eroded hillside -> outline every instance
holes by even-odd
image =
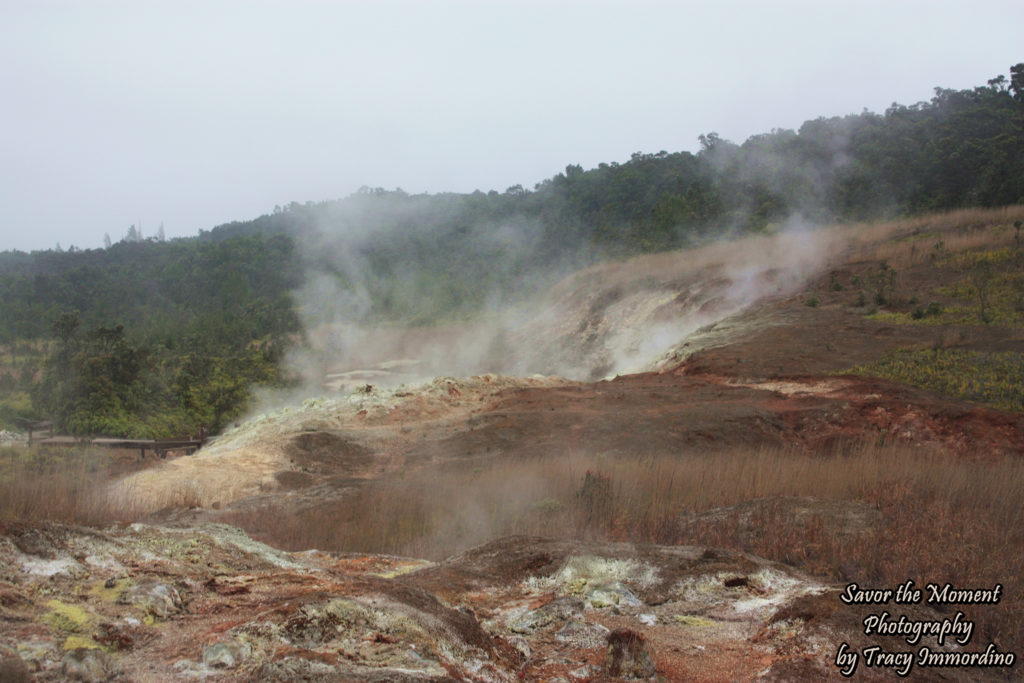
[[[381,331],[379,338],[362,329],[367,344],[355,356],[361,365],[342,367],[353,392],[314,399],[258,416],[231,431],[195,457],[169,462],[120,482],[116,495],[153,510],[185,500],[208,507],[285,489],[291,499],[330,494],[329,479],[345,484],[454,462],[472,468],[505,458],[585,453],[594,456],[669,454],[678,449],[777,446],[823,453],[845,442],[883,438],[976,459],[1024,451],[1020,414],[993,410],[876,377],[848,373],[899,350],[952,349],[1018,354],[1024,349],[1020,312],[1010,309],[997,324],[971,321],[973,300],[948,297],[944,314],[912,317],[950,278],[933,245],[942,242],[946,260],[956,260],[946,243],[969,239],[960,254],[989,250],[1008,262],[1005,288],[1024,287],[1010,223],[987,215],[977,219],[937,218],[933,221],[791,233],[727,243],[591,268],[565,280],[511,332],[506,324]],[[439,376],[447,358],[448,365],[476,370],[492,367],[520,374],[483,374],[470,377]],[[473,355],[480,348],[502,353],[496,359]],[[426,371],[431,379],[396,384]]]
[[[360,352],[313,367],[314,397],[254,416],[191,457],[175,457],[111,483],[101,493],[115,519],[131,522],[101,531],[55,525],[4,527],[0,600],[5,667],[43,679],[404,680],[841,680],[835,661],[839,647],[900,646],[901,640],[866,637],[862,619],[878,610],[838,599],[847,582],[892,588],[909,580],[1006,589],[1000,605],[964,608],[979,630],[968,646],[944,645],[948,652],[1024,648],[1019,491],[1024,482],[1024,416],[1019,408],[1024,337],[1024,246],[1019,226],[1024,210],[1013,209],[765,237],[594,267],[560,283],[542,306],[482,324],[399,330],[359,330]],[[949,615],[926,605],[899,606],[909,620],[940,621]],[[860,667],[857,679],[892,679],[894,668]],[[1017,668],[972,669],[972,678],[1012,676]],[[913,680],[942,679],[942,669],[917,669]]]

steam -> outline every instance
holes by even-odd
[[[564,379],[593,381],[623,373],[647,370],[696,331],[770,297],[787,296],[800,291],[845,246],[847,234],[839,230],[819,230],[795,217],[778,234],[722,241],[691,249],[652,254],[580,268],[572,261],[496,279],[497,283],[522,285],[518,290],[493,289],[483,292],[483,305],[470,315],[445,314],[397,321],[383,316],[376,306],[383,284],[373,255],[377,245],[400,236],[393,231],[344,230],[348,220],[316,227],[300,241],[314,266],[299,294],[305,341],[288,360],[304,384],[286,395],[263,396],[254,417],[195,456],[127,478],[117,494],[159,501],[180,495],[223,504],[277,486],[274,473],[295,467],[285,456],[288,439],[306,432],[346,433],[375,454],[374,461],[383,467],[409,467],[449,461],[444,429],[416,431],[413,422],[440,419],[458,424],[511,388],[564,386]],[[500,248],[509,263],[524,263],[535,257],[530,224],[522,221],[476,227],[466,233],[467,250]],[[537,502],[542,484],[526,476],[520,481],[501,479],[502,489],[519,511]],[[461,513],[442,532],[456,538],[482,538],[498,526],[472,526]],[[388,264],[387,276],[411,281],[425,274],[407,263]],[[411,292],[410,300],[432,305],[430,291],[422,298]],[[494,456],[474,451],[471,456],[487,463]],[[368,472],[352,471],[349,476],[369,476]]]
[[[838,245],[833,232],[817,230],[799,216],[791,218],[776,235],[723,241],[687,250],[654,254],[579,268],[579,259],[558,262],[538,252],[539,225],[521,216],[462,227],[457,248],[485,265],[456,261],[445,265],[453,278],[481,288],[484,305],[472,312],[446,310],[433,295],[449,296],[443,274],[425,270],[429,261],[386,261],[381,255],[409,253],[408,242],[425,245],[452,237],[442,230],[463,207],[454,202],[447,216],[432,203],[402,196],[380,198],[377,210],[369,200],[338,204],[299,242],[311,270],[298,296],[306,343],[289,358],[292,370],[303,379],[302,396],[346,394],[366,385],[389,387],[426,381],[436,376],[511,375],[556,375],[575,380],[593,380],[651,368],[656,359],[700,328],[742,310],[765,297],[791,295],[822,270]],[[374,305],[390,296],[417,304],[403,319],[390,318]],[[417,206],[430,208],[422,215]]]

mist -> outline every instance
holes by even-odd
[[[907,201],[894,179],[865,165],[887,117],[867,113],[805,122],[798,131],[779,129],[736,144],[714,133],[700,136],[700,152],[634,153],[626,163],[603,164],[587,170],[576,164],[528,189],[516,184],[501,192],[428,195],[366,187],[343,200],[289,205],[254,223],[258,229],[281,230],[293,236],[306,276],[295,297],[303,332],[288,361],[300,387],[293,397],[347,394],[357,389],[420,383],[438,376],[544,375],[589,382],[652,369],[696,331],[744,310],[765,297],[792,296],[823,271],[842,246],[842,238],[823,226],[894,216]],[[930,107],[942,109],[939,97]]]
[[[486,374],[517,376],[546,375],[587,382],[651,369],[657,360],[697,330],[744,309],[764,297],[791,295],[825,267],[837,248],[836,236],[795,215],[768,235],[741,238],[736,232],[723,240],[689,248],[624,258],[594,249],[554,249],[542,223],[526,211],[470,222],[466,210],[476,199],[473,195],[443,197],[442,201],[372,190],[320,213],[297,240],[308,270],[304,285],[295,295],[303,327],[303,343],[295,348],[287,362],[302,386],[292,396],[344,395],[359,389],[421,383],[438,376],[465,377]]]

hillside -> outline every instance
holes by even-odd
[[[331,680],[394,681],[716,681],[923,680],[1017,680],[1024,648],[1024,267],[1024,68],[1023,64],[973,91],[937,90],[931,102],[818,121],[733,144],[712,133],[701,137],[701,152],[642,154],[587,170],[575,165],[530,189],[427,196],[368,188],[342,200],[291,205],[184,240],[142,240],[137,232],[103,250],[0,254],[0,428],[24,418],[52,418],[58,431],[83,437],[213,434],[196,453],[103,447],[93,440],[58,449],[0,432],[0,681]],[[913,582],[925,599],[891,599]]]
[[[322,477],[368,479],[384,473],[457,463],[461,468],[531,456],[557,457],[576,450],[590,456],[653,455],[691,448],[786,447],[816,453],[876,438],[974,459],[1020,454],[1022,392],[1020,323],[1024,318],[1024,243],[1014,225],[1024,213],[1017,209],[940,215],[918,220],[744,240],[719,246],[635,258],[578,272],[551,290],[549,305],[514,329],[408,328],[400,336],[389,326],[361,330],[367,345],[356,365],[340,366],[320,380],[346,375],[363,380],[350,395],[312,400],[261,415],[229,432],[198,456],[176,460],[123,482],[157,510],[188,482],[204,507],[274,488],[287,479],[290,499],[301,498],[304,480],[318,496]],[[495,347],[489,334],[502,336],[504,354],[473,357],[472,349]],[[196,473],[207,466],[224,470],[231,491],[216,487],[214,474]],[[983,276],[988,283],[988,312],[983,314],[976,289]],[[471,376],[474,363],[493,364],[499,374]],[[441,377],[445,363],[462,365],[461,377]],[[379,370],[404,358],[403,372]],[[263,463],[250,471],[234,458]],[[398,383],[420,374],[424,383]]]
[[[62,431],[79,435],[158,437],[197,432],[202,424],[218,432],[253,407],[254,387],[277,388],[296,383],[307,368],[291,365],[288,353],[299,348],[316,364],[334,364],[306,334],[338,327],[432,325],[471,321],[511,307],[528,306],[571,272],[601,263],[803,225],[815,226],[976,207],[988,208],[1024,203],[1024,64],[982,86],[960,91],[937,88],[931,101],[804,123],[798,130],[776,130],[735,144],[712,133],[700,136],[700,152],[635,153],[628,161],[604,163],[588,170],[573,164],[533,187],[464,194],[411,195],[402,191],[366,188],[344,199],[290,204],[260,218],[218,226],[194,239],[144,240],[133,225],[125,239],[105,249],[0,254],[0,419],[9,425],[14,417],[52,418]],[[346,354],[359,345],[359,336],[341,339]],[[133,370],[115,374],[110,364]],[[117,354],[107,348],[116,336]]]
[[[625,680],[843,680],[835,661],[844,644],[858,654],[875,645],[898,652],[1015,653],[1024,650],[1020,489],[1024,484],[1023,338],[1024,207],[936,214],[908,220],[783,233],[591,266],[550,287],[545,305],[523,312],[499,334],[462,322],[424,327],[365,324],[362,355],[313,375],[304,400],[251,417],[193,456],[141,465],[126,453],[116,477],[85,469],[69,481],[26,451],[6,462],[5,516],[24,520],[4,525],[0,642],[6,666],[50,679],[203,677],[213,680]],[[940,624],[959,609],[975,631],[963,645],[865,632],[863,621],[883,608],[841,600],[848,584],[892,590],[909,581],[1001,592],[998,605],[887,605],[894,618]],[[444,362],[468,356],[469,362],[496,363],[509,374],[443,376]],[[1019,662],[968,670],[973,680],[1004,680],[1019,673]],[[890,680],[898,665],[869,667],[862,658],[854,680]],[[947,670],[913,660],[910,680],[941,680]],[[55,518],[108,528],[100,532],[33,521]],[[513,374],[527,367],[569,368],[562,376]],[[329,396],[338,381],[352,381],[353,393]]]

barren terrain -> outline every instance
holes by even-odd
[[[317,378],[320,387],[356,389],[265,412],[238,426],[195,455],[171,459],[112,482],[103,491],[132,524],[97,530],[57,525],[4,527],[0,569],[0,645],[9,677],[94,680],[558,680],[839,680],[836,648],[907,644],[864,636],[863,618],[879,610],[838,600],[844,582],[965,581],[993,576],[1007,583],[1007,597],[966,650],[997,642],[1003,652],[1024,645],[1022,629],[1005,627],[1024,604],[1021,587],[997,572],[1020,561],[1019,545],[1014,558],[959,557],[938,518],[915,563],[885,565],[879,544],[917,523],[914,473],[962,467],[1015,484],[1024,450],[1024,414],[858,371],[894,352],[957,351],[1024,359],[1023,317],[993,292],[994,320],[979,321],[970,288],[982,282],[958,257],[1006,251],[995,281],[1012,293],[1024,271],[1015,260],[1011,214],[993,213],[760,238],[591,268],[552,290],[552,305],[486,344],[468,327],[425,330],[419,355],[414,332],[394,333],[354,364],[337,363]],[[832,467],[864,448],[886,449],[910,474],[865,473],[862,496],[830,489],[689,504],[676,492],[651,503],[629,480],[639,463],[745,462],[740,454]],[[452,545],[430,541],[418,560],[382,554],[422,548],[391,541],[446,527],[442,506],[477,505],[469,515],[482,521],[506,494],[520,506],[450,536]],[[409,528],[382,533],[373,547],[357,547],[322,528],[376,513],[373,505]],[[463,376],[445,376],[445,357],[458,355],[459,337],[473,337],[474,363]],[[634,526],[613,506],[622,499],[663,516]],[[546,473],[559,462],[569,468],[570,490],[547,488]],[[973,680],[1019,676],[1017,667],[970,670]],[[893,668],[860,666],[858,680],[894,680]],[[554,538],[502,535],[525,520]],[[931,606],[903,608],[909,619],[943,619]],[[772,560],[736,550],[761,548],[771,538],[781,553]],[[913,680],[957,679],[939,668],[914,670]],[[399,515],[395,493],[425,506]],[[927,316],[913,311],[933,300],[937,306]],[[471,499],[474,486],[492,499]]]

